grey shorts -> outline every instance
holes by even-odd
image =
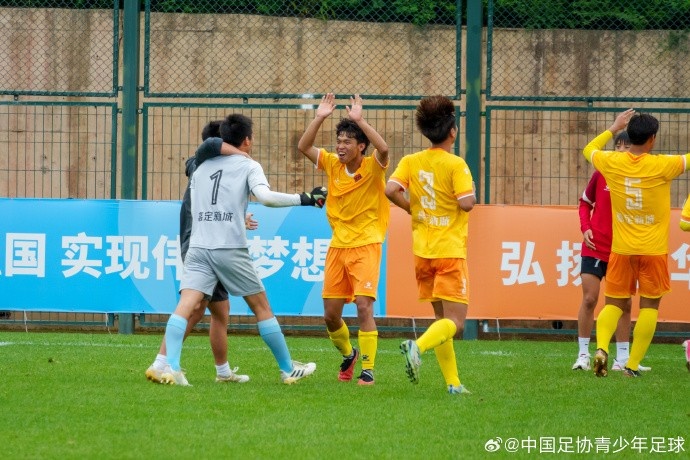
[[[257,274],[247,248],[219,249],[208,249],[191,247],[186,254],[180,289],[193,289],[202,292],[210,297],[219,281],[231,295],[241,297],[265,291],[265,289]]]

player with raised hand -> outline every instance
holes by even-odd
[[[462,333],[469,303],[469,277],[467,263],[467,246],[469,214],[476,202],[474,185],[471,173],[464,159],[451,153],[459,132],[453,101],[444,96],[432,96],[421,100],[416,110],[415,119],[418,129],[432,143],[429,148],[402,158],[386,185],[386,194],[390,201],[411,215],[414,260],[419,300],[431,302],[436,319],[416,341],[406,340],[400,345],[406,361],[406,372],[412,383],[418,383],[422,353],[433,348],[449,394],[470,393],[460,382],[452,337]]]
[[[346,109],[348,115],[336,125],[336,153],[314,146],[315,137],[325,119],[331,115],[336,107],[334,93],[324,95],[313,119],[299,141],[297,149],[328,176],[329,199],[326,214],[333,233],[326,257],[323,292],[324,318],[330,340],[343,357],[338,376],[339,381],[352,381],[355,364],[362,355],[362,370],[358,380],[359,385],[373,385],[378,333],[373,312],[379,280],[382,246],[388,226],[390,206],[384,194],[386,169],[389,163],[388,146],[383,138],[363,117],[363,103],[360,95],[354,95]],[[359,351],[351,345],[349,329],[342,318],[344,304],[355,301],[359,328],[358,337]],[[369,157],[365,153],[371,141],[375,149]]]
[[[166,327],[165,338],[169,364],[161,377],[164,383],[188,386],[188,382],[180,366],[180,360],[184,335],[189,319],[200,306],[201,301],[212,293],[218,281],[233,295],[242,296],[256,317],[259,333],[277,361],[283,383],[291,384],[312,374],[316,368],[316,364],[293,361],[280,326],[272,311],[263,286],[257,274],[249,253],[244,220],[236,217],[246,215],[250,192],[265,206],[280,207],[303,205],[321,207],[326,199],[326,190],[319,188],[318,193],[286,194],[271,191],[261,165],[247,156],[233,155],[210,158],[198,166],[191,180],[192,231],[180,288],[180,300]],[[222,141],[249,155],[253,144],[252,120],[240,114],[232,114],[224,119],[220,129]]]
[[[690,155],[650,154],[655,145],[659,122],[652,115],[628,109],[617,116],[613,124],[584,148],[583,155],[604,177],[610,189],[613,221],[613,237],[605,290],[605,304],[596,321],[597,348],[593,365],[595,376],[607,377],[609,344],[620,318],[630,308],[630,298],[639,291],[639,313],[633,333],[633,340],[628,361],[623,371],[624,376],[640,377],[639,365],[651,343],[655,331],[661,298],[670,291],[670,277],[667,263],[670,216],[670,191],[671,181],[690,168]],[[616,133],[624,128],[627,132],[632,144],[627,152],[605,151],[604,147]]]
[[[595,170],[580,199],[579,206],[580,224],[584,242],[581,252],[581,272],[582,300],[578,314],[578,338],[579,354],[571,369],[588,371],[591,369],[589,347],[591,333],[594,323],[594,313],[599,297],[601,282],[606,274],[611,249],[612,231],[611,202],[609,188],[600,172]],[[629,309],[623,313],[616,330],[616,357],[611,369],[615,371],[623,371],[629,356],[631,319]],[[615,151],[626,152],[630,147],[630,140],[626,131],[620,131],[614,138]],[[652,368],[640,365],[639,371],[648,371]]]

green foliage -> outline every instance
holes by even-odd
[[[491,12],[495,27],[538,29],[559,29],[632,30],[660,29],[677,30],[690,29],[690,0],[483,0],[485,19]],[[376,22],[399,22],[420,25],[435,24],[454,25],[456,18],[456,0],[238,0],[150,0],[150,10],[154,12],[202,14],[255,14],[271,16]],[[0,0],[0,6],[14,7],[57,8],[113,8],[113,0]],[[460,0],[463,12],[468,0]],[[141,0],[142,11],[146,6],[147,0]]]
[[[271,354],[258,336],[229,336],[230,363],[252,378],[247,384],[217,384],[207,336],[189,336],[181,359],[192,387],[183,388],[151,384],[143,376],[158,351],[162,335],[0,332],[0,355],[2,362],[0,437],[4,459],[127,458],[300,458],[304,459],[359,458],[442,459],[487,457],[484,444],[491,439],[555,437],[557,448],[559,438],[600,437],[631,440],[635,436],[649,440],[653,437],[684,437],[687,452],[690,381],[680,344],[652,344],[644,362],[653,369],[638,379],[628,379],[613,371],[608,378],[598,379],[590,372],[577,372],[570,369],[577,352],[577,341],[559,342],[501,341],[459,341],[454,343],[462,381],[473,393],[469,395],[449,396],[432,350],[423,355],[420,384],[414,386],[405,378],[404,363],[398,349],[401,339],[380,339],[376,363],[376,384],[368,388],[336,380],[340,357],[327,338],[286,337],[295,360],[314,360],[318,366],[315,375],[289,387],[282,384]],[[497,458],[528,458],[525,450],[517,454],[497,453]],[[638,453],[629,449],[621,453],[625,459]]]

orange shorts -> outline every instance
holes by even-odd
[[[661,297],[670,291],[670,277],[668,269],[667,255],[622,255],[611,252],[606,275],[605,295],[614,298],[628,298],[635,295],[639,288],[640,296],[656,299]]]
[[[322,298],[346,298],[348,302],[352,302],[355,296],[366,296],[376,298],[379,280],[382,254],[382,243],[375,243],[353,248],[337,248],[329,247],[325,261],[324,284],[322,294]]]
[[[418,285],[419,301],[427,301],[448,300],[469,305],[469,285],[467,264],[466,259],[454,258],[427,259],[421,257],[415,256],[415,273]]]

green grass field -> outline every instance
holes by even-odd
[[[526,458],[552,448],[582,451],[591,443],[589,452],[575,455],[589,459],[598,449],[602,458],[688,458],[690,451],[690,379],[679,344],[652,344],[644,363],[653,368],[640,379],[630,379],[613,372],[604,379],[570,369],[577,350],[576,342],[492,341],[455,342],[462,381],[473,394],[448,396],[433,351],[424,354],[420,384],[412,385],[405,377],[403,359],[398,350],[400,339],[380,339],[376,365],[376,386],[366,387],[336,381],[339,356],[326,338],[287,337],[294,359],[318,363],[315,375],[292,386],[283,385],[270,353],[258,336],[230,336],[230,363],[252,377],[247,384],[218,384],[206,336],[190,336],[183,351],[182,363],[192,387],[161,386],[148,382],[143,374],[157,352],[161,336],[75,333],[0,332],[0,457],[4,459],[163,458],[260,458],[315,459],[380,458],[403,459]],[[484,444],[501,437],[500,451],[489,454]],[[519,443],[516,453],[506,452],[511,437]],[[680,454],[670,453],[675,441],[684,443]]]

